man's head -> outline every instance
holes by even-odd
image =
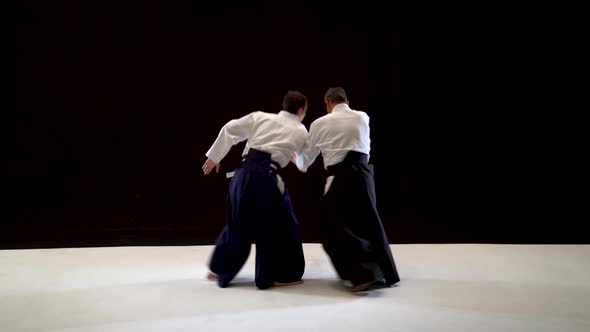
[[[334,88],[329,88],[325,94],[324,99],[324,100],[326,104],[326,108],[328,113],[331,113],[333,109],[336,105],[344,103],[348,104],[348,100],[346,96],[346,94],[343,88],[341,87],[332,87]]]
[[[307,97],[298,91],[291,90],[286,93],[283,99],[283,109],[288,112],[296,115],[300,118],[301,122],[305,116],[307,109]]]

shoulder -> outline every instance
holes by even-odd
[[[310,131],[311,129],[312,128],[317,128],[321,126],[327,121],[328,121],[331,114],[327,114],[318,118],[312,122],[310,126]]]
[[[250,113],[250,115],[254,117],[264,117],[271,116],[274,114],[261,111],[255,111]]]
[[[359,116],[359,117],[368,122],[370,119],[369,115],[366,112],[357,110],[353,110],[353,112]]]
[[[251,112],[242,116],[241,118],[255,118],[259,117],[264,116],[265,113],[260,111],[253,111],[255,112]]]
[[[369,118],[367,117],[369,117],[367,113],[363,111],[359,110],[352,110],[352,111],[360,116],[365,117]]]
[[[275,118],[276,114],[264,112],[262,111],[255,111],[248,114],[248,116],[252,118],[254,121],[258,121],[263,120]]]

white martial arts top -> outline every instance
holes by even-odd
[[[277,114],[257,111],[249,114],[241,118],[229,121],[221,130],[215,142],[206,154],[208,158],[218,163],[225,157],[233,145],[248,139],[243,155],[246,155],[250,148],[257,149],[271,154],[272,160],[284,167],[288,164],[292,153],[302,150],[308,137],[308,133],[305,127],[300,121],[297,115],[285,111],[281,111]]]
[[[311,124],[308,138],[303,150],[297,153],[297,168],[303,172],[306,172],[308,168],[314,161],[321,151],[324,162],[324,168],[341,162],[349,151],[356,151],[370,155],[370,137],[369,116],[364,112],[352,110],[346,103],[336,105],[333,109],[332,112],[317,119]]]

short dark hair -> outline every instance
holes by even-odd
[[[333,87],[328,89],[324,96],[325,100],[335,104],[343,103],[348,102],[345,91],[342,87]]]
[[[283,109],[288,112],[293,114],[297,114],[297,112],[300,108],[304,108],[307,104],[307,99],[305,95],[298,91],[293,90],[289,90],[285,95],[283,99]]]

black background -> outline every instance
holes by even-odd
[[[489,3],[339,2],[208,2],[179,0],[175,1],[19,1],[13,20],[15,39],[15,104],[4,109],[8,147],[5,152],[0,246],[4,248],[105,245],[180,244],[212,243],[223,224],[227,181],[223,174],[205,177],[199,169],[222,124],[253,111],[278,112],[286,89],[298,89],[310,98],[305,125],[326,113],[321,96],[329,86],[344,86],[353,108],[366,111],[372,119],[372,160],[375,164],[378,204],[391,243],[489,242],[494,243],[588,243],[588,142],[589,79],[588,24],[582,7],[565,3],[502,1]],[[305,175],[288,166],[285,175],[306,242],[318,242],[317,207],[323,173],[321,159]],[[244,146],[240,144],[222,161],[222,173],[233,170]]]

